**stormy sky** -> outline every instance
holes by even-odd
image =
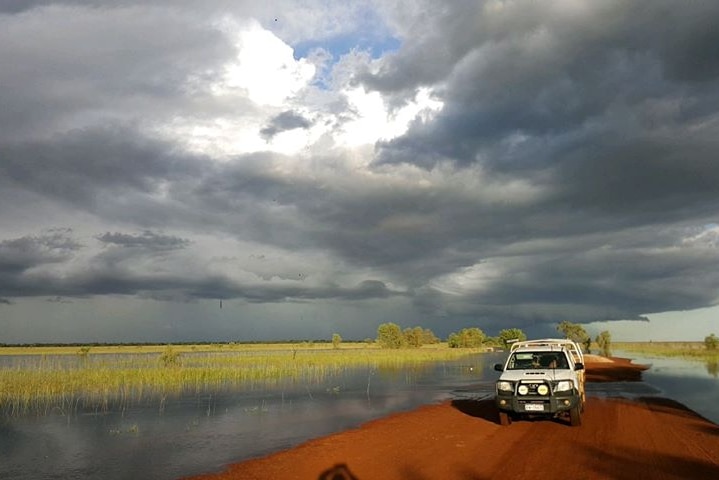
[[[380,322],[427,326],[441,336],[474,325],[493,335],[506,326],[548,335],[562,319],[628,331],[638,325],[651,338],[653,314],[682,311],[707,312],[677,317],[664,335],[702,339],[719,318],[719,267],[719,1],[546,1],[314,0],[247,1],[25,0],[0,3],[0,342],[105,341],[182,341],[329,338],[334,331],[352,340],[373,337]]]

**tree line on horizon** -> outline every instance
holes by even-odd
[[[441,341],[431,329],[417,326],[403,329],[398,325],[390,322],[379,325],[375,339],[365,338],[364,343],[376,343],[383,348],[409,348],[440,343]],[[490,347],[507,348],[513,342],[527,340],[526,334],[519,328],[502,329],[496,337],[488,336],[479,327],[469,327],[449,334],[447,341],[449,348],[473,348]],[[166,344],[162,342],[79,342],[57,343],[31,343],[13,344],[0,342],[0,347],[65,347],[74,346],[88,348],[106,346],[152,346]],[[563,320],[557,326],[558,332],[579,344],[587,354],[593,341],[582,325]],[[606,330],[599,333],[594,340],[603,356],[610,356],[612,340],[610,332]],[[311,345],[315,343],[331,343],[336,349],[344,341],[338,333],[334,333],[330,340],[319,339],[315,340],[281,340],[272,343],[299,343]],[[714,351],[719,350],[719,337],[712,333],[705,337],[703,343],[706,350]],[[175,345],[216,345],[222,348],[223,342],[211,341],[182,341],[171,343]],[[262,344],[269,342],[262,340],[246,340],[223,343],[231,345]]]
[[[502,329],[496,337],[487,336],[479,327],[469,327],[449,334],[447,341],[449,348],[474,348],[491,347],[508,348],[511,343],[528,340],[526,334],[519,328]],[[381,324],[378,328],[375,342],[383,348],[397,348],[419,347],[426,344],[433,344],[441,342],[430,329],[419,327],[401,329],[400,325],[390,322]],[[573,323],[565,320],[559,323],[556,328],[564,337],[577,343],[585,353],[591,353],[592,338],[581,324]],[[593,339],[599,350],[599,354],[606,357],[611,356],[612,340],[611,333],[607,330],[603,330]],[[703,339],[706,350],[719,350],[719,338],[713,333]]]
[[[389,322],[379,325],[375,341],[380,347],[394,349],[419,347],[423,345],[436,344],[441,341],[429,328],[417,327],[403,329],[395,323]],[[479,327],[470,327],[448,334],[447,343],[450,348],[466,348],[499,347],[505,348],[513,341],[522,341],[527,339],[526,334],[520,329],[516,328],[502,329],[496,337],[487,336]]]
[[[508,348],[511,343],[528,340],[525,332],[518,328],[501,329],[496,337],[488,336],[479,327],[469,327],[449,334],[447,341],[449,348],[476,348],[489,347]],[[379,325],[375,342],[381,347],[393,349],[419,347],[423,345],[439,343],[440,341],[430,329],[420,327],[408,328],[403,329],[395,323],[389,322]],[[578,343],[586,353],[590,352],[592,340],[582,325],[563,320],[557,325],[557,329],[564,337]],[[595,339],[601,354],[605,356],[611,356],[611,333],[605,330],[598,334]]]

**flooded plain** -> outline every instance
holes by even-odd
[[[444,361],[418,367],[384,370],[362,368],[348,369],[337,375],[330,375],[313,385],[279,384],[250,390],[237,388],[182,395],[167,401],[152,399],[122,409],[61,411],[55,410],[46,415],[7,416],[0,418],[0,478],[11,480],[62,479],[116,479],[139,478],[169,479],[222,469],[226,464],[292,447],[308,439],[351,428],[394,412],[409,410],[421,405],[457,398],[481,398],[492,395],[497,372],[492,370],[493,364],[504,359],[503,353],[473,355],[456,361]],[[591,396],[631,396],[661,395],[680,401],[712,421],[719,422],[718,396],[719,384],[715,370],[701,363],[670,359],[636,358],[635,363],[653,364],[644,375],[645,381],[636,383],[594,384],[587,389]]]

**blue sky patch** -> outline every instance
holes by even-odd
[[[353,49],[357,49],[365,51],[369,51],[373,58],[378,58],[387,53],[399,50],[401,43],[399,39],[390,36],[380,37],[372,37],[360,34],[352,34],[327,39],[308,41],[302,42],[294,46],[294,58],[299,59],[305,57],[314,49],[319,48],[323,48],[332,54],[333,61],[337,61],[343,55],[348,53]]]

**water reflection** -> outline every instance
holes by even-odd
[[[619,356],[634,358],[634,363],[651,365],[651,368],[643,373],[644,382],[656,389],[658,394],[680,402],[711,421],[719,424],[719,404],[716,400],[719,396],[719,380],[716,362],[706,362],[686,360],[679,358],[646,357],[624,352]]]
[[[81,407],[67,415],[58,411],[46,416],[29,416],[0,419],[0,479],[17,480],[64,478],[102,479],[150,478],[162,480],[222,469],[225,464],[291,447],[309,439],[347,429],[394,412],[408,410],[458,396],[475,397],[490,394],[496,374],[490,367],[502,356],[495,354],[468,357],[458,361],[440,362],[405,368],[373,368],[351,369],[328,375],[316,384],[279,383],[251,389],[220,388],[199,392],[184,392],[176,398],[169,398],[161,405],[156,397],[120,407],[112,402],[104,412]]]
[[[719,377],[719,361],[713,360],[715,361],[707,361],[706,364],[706,368],[707,372],[715,378]]]

